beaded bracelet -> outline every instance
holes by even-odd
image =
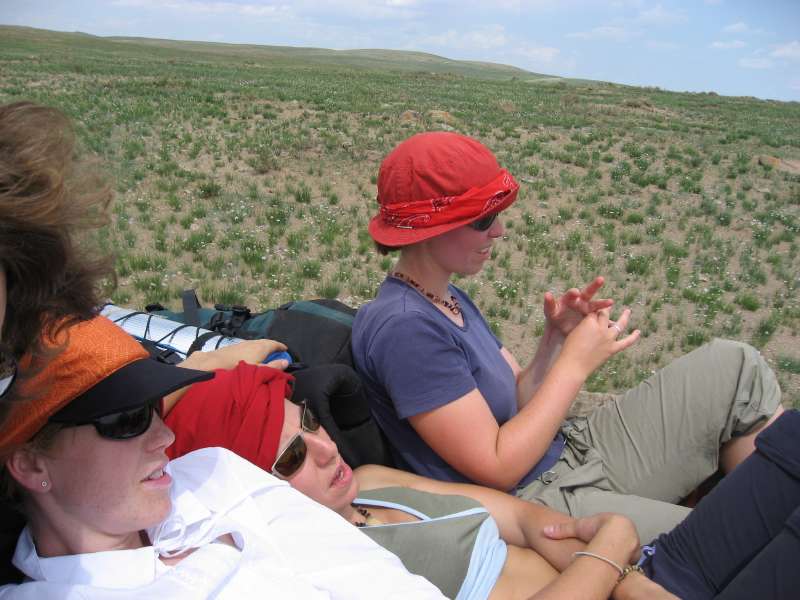
[[[618,564],[612,560],[598,554],[586,551],[581,551],[573,553],[573,558],[581,556],[586,556],[601,560],[613,567],[620,573],[616,583],[618,584],[629,574],[633,572],[644,574],[643,569],[638,565],[628,565],[623,568]]]

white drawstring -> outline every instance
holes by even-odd
[[[170,517],[161,523],[156,530],[153,539],[153,546],[156,553],[160,556],[166,558],[171,558],[179,555],[186,551],[185,542],[184,538],[186,533],[186,524],[183,518],[179,515],[175,515]],[[165,537],[161,537],[164,531],[169,526],[177,525],[178,529]]]

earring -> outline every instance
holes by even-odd
[[[42,481],[41,484],[42,488],[46,488],[48,486],[48,482],[46,481]]]

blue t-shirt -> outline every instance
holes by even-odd
[[[461,304],[464,327],[457,326],[416,290],[396,278],[388,277],[383,283],[376,298],[359,309],[353,325],[352,344],[354,363],[366,386],[374,417],[392,445],[395,459],[401,464],[420,474],[442,481],[466,482],[470,481],[450,466],[427,445],[408,422],[408,417],[432,410],[462,397],[477,387],[500,426],[517,414],[516,380],[510,366],[499,351],[502,345],[493,334],[477,308],[463,291],[451,285],[450,291]],[[517,485],[525,485],[556,463],[564,445],[563,437],[559,433],[543,458]]]

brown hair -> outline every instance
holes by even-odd
[[[24,503],[26,495],[25,491],[22,487],[12,476],[4,464],[0,465],[0,502],[4,502],[8,506],[24,514]],[[45,452],[51,448],[55,440],[56,435],[67,426],[59,423],[48,423],[27,443],[22,447],[34,452]]]
[[[79,241],[88,245],[85,232],[106,222],[111,192],[109,186],[87,162],[77,166],[73,163],[74,133],[68,118],[59,110],[27,102],[0,105],[0,266],[5,270],[7,281],[7,316],[1,333],[3,341],[17,357],[39,347],[37,341],[42,331],[69,324],[69,320],[88,318],[100,302],[102,281],[114,283],[112,264],[109,257],[79,245]]]
[[[402,246],[388,246],[380,243],[374,240],[374,245],[377,252],[382,255],[388,255],[395,251],[400,251],[402,248]]]

